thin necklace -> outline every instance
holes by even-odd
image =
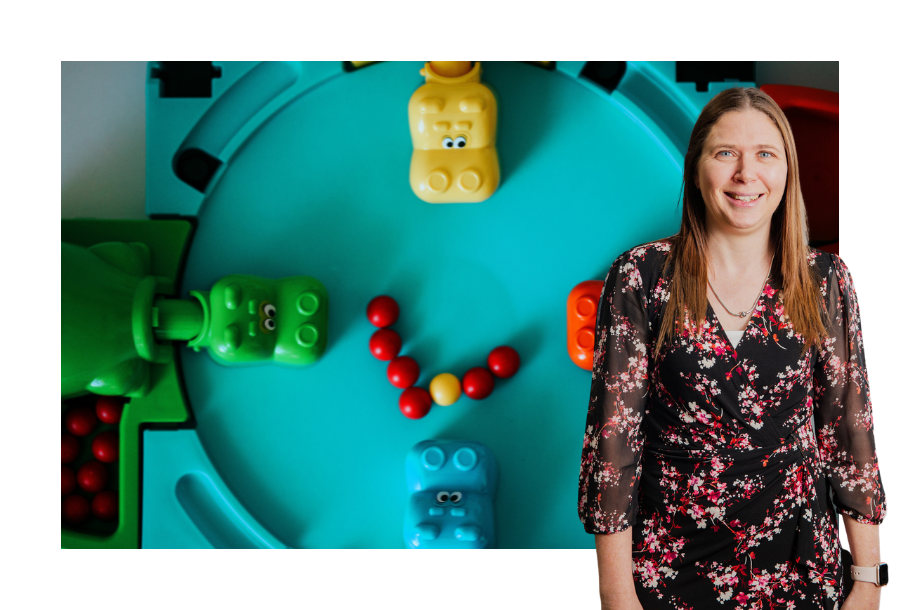
[[[774,260],[774,252],[770,263],[770,267],[764,280],[762,286],[758,295],[754,301],[753,305],[750,310],[734,313],[730,311],[719,296],[715,291],[711,283],[708,278],[708,284],[713,293],[726,312],[735,317],[743,318],[747,316],[755,309],[756,305],[761,297],[769,278]]]

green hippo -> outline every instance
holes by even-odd
[[[197,351],[205,347],[217,362],[231,366],[258,364],[273,361],[283,365],[302,366],[314,363],[322,356],[327,344],[328,293],[322,283],[309,276],[296,276],[276,280],[247,275],[229,275],[217,281],[209,292],[191,291],[188,299],[172,298],[173,286],[171,279],[149,275],[150,250],[143,244],[110,242],[86,248],[62,243],[62,399],[89,393],[143,397],[151,387],[150,365],[170,362],[173,356],[173,341],[184,341]]]
[[[308,365],[318,360],[324,351],[327,338],[327,293],[321,282],[309,276],[298,276],[275,280],[246,275],[230,275],[218,280],[210,292],[191,291],[190,295],[201,305],[204,315],[204,323],[200,331],[187,344],[197,350],[205,346],[216,361],[226,365],[245,365],[270,361],[290,365]]]

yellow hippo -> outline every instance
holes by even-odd
[[[413,148],[410,175],[411,188],[419,198],[430,203],[466,203],[483,201],[492,195],[499,185],[500,175],[496,146],[497,104],[494,94],[481,82],[481,64],[468,62],[428,62],[421,71],[426,83],[417,89],[410,100],[408,109]]]

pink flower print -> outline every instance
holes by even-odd
[[[709,414],[703,411],[698,411],[695,415],[695,419],[703,423],[708,425],[712,423],[712,421],[709,416]]]
[[[769,297],[773,297],[776,293],[776,292],[767,282],[767,284],[764,289],[764,294]]]

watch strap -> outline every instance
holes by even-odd
[[[852,580],[875,583],[878,586],[882,586],[878,578],[880,564],[869,567],[863,567],[852,565],[850,567]]]

